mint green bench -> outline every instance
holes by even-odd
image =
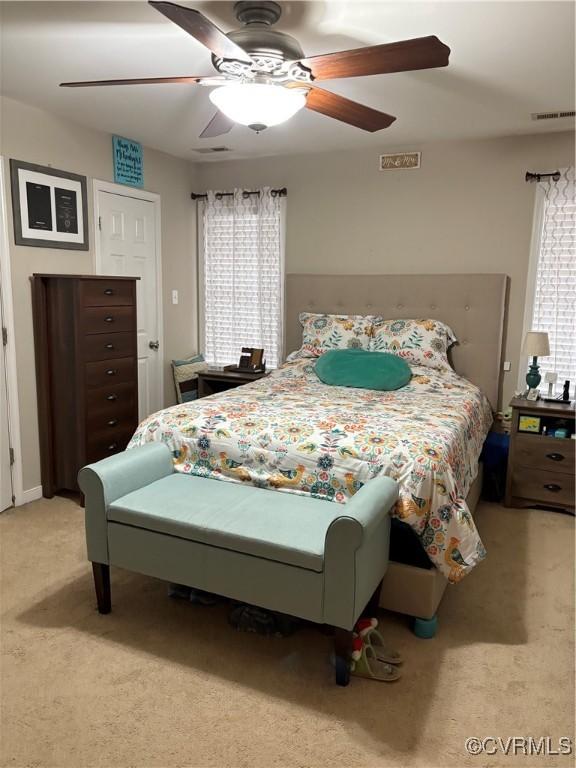
[[[111,610],[109,565],[201,589],[336,628],[336,681],[343,686],[348,683],[348,662],[354,625],[367,606],[373,613],[378,605],[379,587],[388,564],[390,519],[388,513],[398,497],[397,483],[388,478],[377,478],[367,482],[345,506],[313,498],[178,473],[174,469],[171,452],[164,443],[153,443],[114,455],[79,471],[79,484],[85,496],[87,550],[93,569],[98,608],[101,614]]]

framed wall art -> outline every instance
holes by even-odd
[[[141,143],[115,135],[113,135],[113,144],[114,180],[117,183],[131,186],[139,188],[143,188],[143,155]]]
[[[30,246],[79,250],[88,250],[89,246],[87,204],[87,192],[86,177],[72,173],[21,161],[10,159],[10,165],[15,244]]]

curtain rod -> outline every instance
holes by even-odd
[[[279,189],[271,189],[271,193],[272,197],[283,197],[287,195],[287,188],[284,187]],[[244,199],[254,195],[260,195],[260,191],[258,190],[253,191],[247,190],[243,190],[242,195]],[[191,193],[191,200],[207,199],[207,193],[193,193]],[[217,200],[221,200],[224,197],[233,196],[234,192],[216,192],[215,196]]]
[[[560,172],[556,171],[552,173],[536,173],[528,171],[525,176],[525,182],[539,182],[543,179],[547,178],[551,178],[555,181],[559,181],[561,176]]]

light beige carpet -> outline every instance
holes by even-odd
[[[328,658],[331,639],[310,628],[287,639],[267,638],[235,632],[226,622],[226,609],[195,606],[168,598],[165,583],[117,570],[112,571],[113,613],[105,617],[96,613],[89,564],[85,561],[82,512],[71,500],[41,500],[0,516],[2,567],[2,727],[1,766],[138,768],[184,766],[251,767],[308,766],[543,766],[572,765],[572,757],[468,756],[463,745],[468,737],[573,736],[574,708],[573,604],[574,558],[573,518],[544,511],[507,510],[497,505],[481,504],[476,519],[489,556],[462,584],[449,588],[439,611],[439,635],[433,640],[419,640],[412,635],[405,617],[383,614],[384,631],[406,656],[402,681],[385,685],[353,678],[348,688],[336,688]]]

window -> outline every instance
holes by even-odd
[[[538,183],[534,230],[532,276],[529,280],[525,330],[546,331],[549,336],[551,356],[538,358],[543,382],[540,389],[544,390],[544,376],[546,372],[556,372],[558,376],[556,391],[560,394],[565,380],[570,379],[572,392],[576,378],[576,190],[574,168],[562,169],[560,181],[550,180]]]
[[[204,353],[207,362],[214,364],[238,363],[242,346],[264,348],[268,368],[278,367],[282,357],[284,270],[284,200],[270,188],[263,188],[256,194],[248,195],[239,190],[226,195],[210,192],[202,206],[201,217]]]

